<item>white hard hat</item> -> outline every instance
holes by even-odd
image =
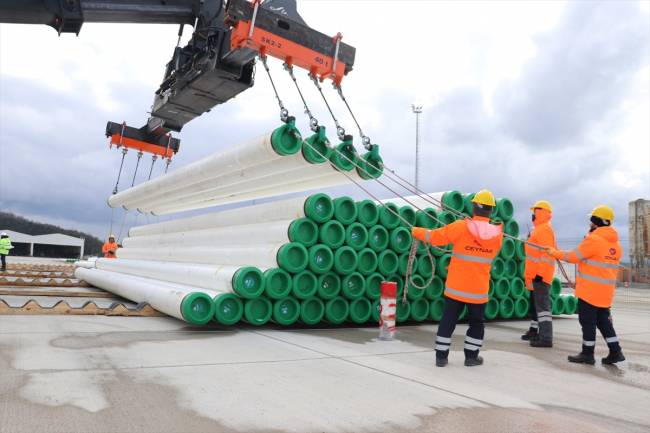
[[[9,235],[5,232],[1,232],[3,233],[0,233],[0,236],[7,236]]]

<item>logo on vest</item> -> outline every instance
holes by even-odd
[[[467,245],[464,249],[467,251],[478,252],[485,253],[489,254],[493,252],[493,250],[488,248],[478,247],[471,246]]]
[[[615,255],[616,253],[616,249],[614,248],[610,248],[609,250],[609,254],[611,255]]]

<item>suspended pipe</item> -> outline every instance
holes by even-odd
[[[271,132],[239,145],[214,154],[173,171],[161,177],[144,183],[113,195],[109,198],[108,203],[110,207],[122,206],[126,203],[132,203],[138,200],[142,200],[159,193],[188,186],[199,181],[215,177],[215,173],[221,176],[231,173],[235,173],[245,168],[297,153],[301,149],[302,140],[296,128],[290,124],[286,124]]]

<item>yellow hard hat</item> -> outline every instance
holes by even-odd
[[[543,200],[537,200],[539,201],[535,202],[531,208],[530,207],[531,211],[534,211],[534,209],[539,208],[547,210],[552,213],[552,207],[549,201]]]
[[[496,202],[493,193],[485,189],[480,191],[475,194],[472,200],[473,203],[490,206],[496,206]]]
[[[599,218],[603,220],[612,221],[613,223],[614,217],[614,212],[612,208],[606,205],[598,205],[592,210],[591,215]]]

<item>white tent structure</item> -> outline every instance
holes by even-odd
[[[12,244],[25,244],[29,246],[29,257],[34,256],[35,247],[43,246],[68,247],[74,247],[79,248],[79,258],[83,258],[85,240],[82,238],[78,238],[63,234],[57,233],[42,235],[30,235],[10,230],[0,230],[0,232],[5,232],[11,240]]]

